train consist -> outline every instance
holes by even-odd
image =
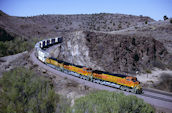
[[[51,57],[50,54],[45,51],[45,48],[55,44],[61,43],[63,38],[61,37],[56,37],[58,38],[53,38],[45,40],[43,40],[39,42],[35,45],[36,52],[35,54],[40,61],[55,69],[56,69],[65,73],[68,74],[87,80],[97,83],[120,89],[138,94],[140,94],[142,93],[142,89],[139,82],[136,77],[128,76],[120,74],[115,74],[107,72],[96,70],[90,69],[92,68],[86,68],[88,67],[73,64]]]

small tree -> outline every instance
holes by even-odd
[[[165,20],[169,19],[168,18],[166,15],[162,18]]]

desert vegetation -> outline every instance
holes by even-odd
[[[56,103],[58,100],[58,95],[56,95],[54,90],[53,88],[53,84],[47,79],[43,77],[37,75],[33,72],[27,69],[23,68],[16,68],[12,70],[4,73],[2,78],[0,80],[0,88],[1,86],[0,95],[0,112],[3,113],[51,113],[55,112],[56,107]]]
[[[74,113],[153,113],[155,112],[153,107],[151,105],[144,103],[145,102],[141,99],[139,99],[135,96],[131,96],[133,95],[126,96],[122,93],[118,93],[105,91],[99,91],[92,93],[84,97],[78,98],[80,99],[75,100],[75,104],[72,109]]]
[[[27,40],[25,39],[20,37],[16,37],[15,39],[7,41],[0,41],[0,49],[1,47],[0,52],[0,57],[11,55],[19,53],[26,51],[31,51],[29,50],[33,49],[34,46],[38,40],[39,39],[35,39]]]

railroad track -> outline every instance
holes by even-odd
[[[142,96],[144,96],[156,99],[168,102],[172,102],[172,100],[171,100],[164,98],[151,95],[147,94],[142,94]]]
[[[156,90],[148,89],[144,88],[144,90],[143,88],[144,94],[139,95],[124,91],[118,90],[118,89],[107,86],[106,86],[99,84],[84,80],[70,75],[68,75],[64,73],[58,71],[54,69],[43,63],[39,60],[37,58],[35,55],[35,49],[31,54],[30,56],[33,62],[34,63],[38,65],[42,68],[47,69],[45,70],[50,71],[55,74],[60,75],[63,77],[67,77],[68,78],[76,81],[80,83],[84,83],[86,85],[90,87],[96,88],[102,90],[107,90],[112,91],[123,92],[127,95],[134,95],[140,98],[145,99],[143,100],[155,106],[158,106],[169,109],[172,111],[172,94],[170,93],[168,93]]]
[[[166,92],[160,90],[156,90],[151,88],[152,89],[148,88],[150,89],[147,88],[142,89],[145,91],[153,92],[151,93],[156,93],[168,96],[172,96],[172,93]]]
[[[165,92],[160,91],[152,89],[148,89],[144,88],[143,91],[144,89],[144,93],[141,95],[143,96],[152,98],[164,101],[169,102],[171,102],[172,104],[172,94]]]

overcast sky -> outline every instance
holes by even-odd
[[[82,14],[103,13],[118,13],[125,14],[138,15],[148,16],[156,20],[162,20],[164,15],[167,15],[168,17],[172,17],[172,0],[0,0],[0,10],[1,10],[10,15],[15,16],[33,16],[43,14]]]

